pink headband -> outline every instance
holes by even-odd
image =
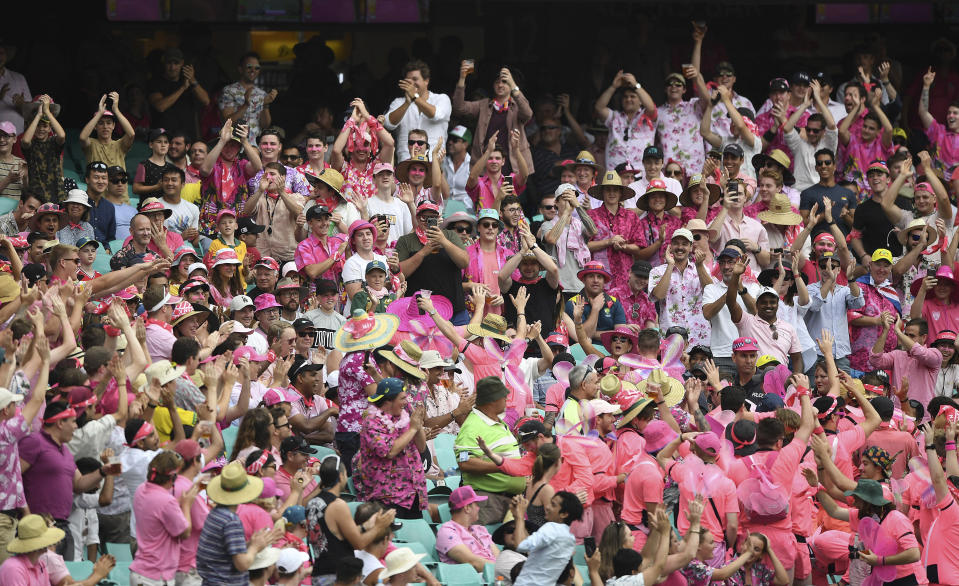
[[[270,455],[270,451],[264,450],[259,458],[248,466],[246,469],[248,474],[257,474],[262,468],[266,463]]]
[[[132,447],[139,441],[150,435],[154,431],[154,426],[148,422],[144,422],[133,438],[130,443],[127,444],[128,447]]]

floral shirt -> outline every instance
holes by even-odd
[[[711,117],[712,118],[711,129],[714,133],[720,136],[724,145],[732,141],[731,121],[728,115],[728,111],[724,103],[721,101],[713,106]],[[732,103],[735,108],[747,108],[753,112],[757,111],[750,100],[741,95],[734,93],[731,99]],[[712,148],[711,145],[706,144],[704,139],[704,146],[707,151]],[[749,164],[748,159],[745,163]]]
[[[753,586],[767,586],[773,583],[775,572],[762,562],[755,562],[751,568],[751,579],[749,583]],[[746,584],[745,577],[746,568],[742,568],[728,579],[728,583],[734,586],[742,586]]]
[[[703,344],[708,345],[711,337],[710,322],[703,316],[702,303],[703,288],[699,279],[697,269],[694,262],[688,262],[682,273],[676,266],[673,271],[659,317],[660,328],[664,331],[673,326],[685,326],[689,332],[688,342],[690,346]],[[665,275],[667,265],[663,264],[653,268],[649,275],[649,291],[653,290]]]
[[[664,261],[662,259],[674,231],[683,226],[681,218],[664,212],[661,218],[657,218],[648,212],[639,222],[639,232],[640,236],[637,244],[642,248],[650,246],[662,235],[662,242],[660,250],[656,252],[648,259],[651,265],[655,267]]]
[[[612,169],[621,163],[629,161],[638,164],[642,159],[643,153],[646,147],[654,144],[657,114],[656,110],[648,113],[642,108],[630,121],[625,113],[609,108],[609,113],[604,123],[609,130],[606,146],[605,162],[607,168]]]
[[[460,395],[449,391],[442,383],[434,385],[432,393],[427,392],[425,396],[426,417],[429,418],[445,415],[454,411],[458,406],[460,402]],[[459,433],[459,424],[454,420],[439,431],[442,433],[447,433],[455,435]]]
[[[23,507],[26,503],[23,487],[19,454],[18,449],[18,441],[32,431],[21,414],[16,414],[10,419],[0,422],[0,510],[6,510]]]
[[[775,149],[780,149],[788,155],[790,160],[790,169],[794,168],[794,162],[795,157],[791,150],[786,144],[782,130],[770,109],[770,110],[758,115],[756,121],[759,137],[775,127],[776,135],[773,141],[767,147],[764,151],[769,152]],[[810,115],[810,111],[804,111],[795,126],[797,128],[804,128]],[[787,109],[786,118],[788,120],[798,108],[790,105]]]
[[[27,164],[27,168],[30,184],[39,187],[45,197],[45,201],[60,202],[62,192],[62,155],[64,143],[57,140],[54,135],[43,141],[35,140],[28,145],[21,143],[21,148]]]
[[[233,124],[249,124],[249,140],[254,143],[260,132],[260,115],[266,106],[264,102],[267,94],[261,87],[254,86],[251,93],[249,106],[243,116]],[[218,104],[220,110],[230,107],[239,108],[245,101],[245,94],[246,90],[240,82],[235,82],[223,88]]]
[[[344,177],[344,182],[342,188],[342,193],[349,189],[356,193],[364,194],[367,199],[374,197],[376,193],[376,188],[373,182],[372,173],[373,166],[377,160],[374,156],[367,164],[365,168],[360,169],[351,164],[347,161],[344,162],[341,171]]]
[[[592,240],[597,241],[606,240],[614,235],[622,235],[628,244],[637,244],[641,242],[639,219],[633,210],[627,209],[620,206],[615,214],[610,213],[605,205],[588,211],[589,216],[593,219],[597,231]],[[593,253],[593,259],[602,262],[609,270],[612,275],[612,281],[607,284],[608,288],[624,287],[628,285],[628,275],[634,260],[630,253],[615,250],[611,247]]]
[[[425,509],[428,505],[425,475],[422,458],[413,440],[395,457],[387,458],[395,441],[410,428],[410,417],[405,411],[398,417],[391,416],[371,404],[363,415],[360,437],[360,447],[353,464],[355,488],[359,499],[365,501],[376,500],[386,504],[409,508],[416,502],[420,509]]]
[[[687,579],[689,586],[706,586],[710,581],[714,569],[698,559],[694,559],[685,567],[678,571]]]
[[[934,121],[926,130],[926,134],[930,142],[934,144],[936,148],[936,152],[933,156],[933,161],[937,163],[937,167],[942,168],[946,181],[950,180],[955,169],[959,164],[959,133],[951,132],[942,124],[937,121]],[[31,181],[33,176],[31,173]]]
[[[304,175],[295,168],[290,167],[286,167],[285,186],[288,191],[302,195],[308,198],[311,196],[311,191],[310,186]],[[257,189],[264,172],[261,168],[253,177],[248,180],[248,189],[252,194]]]
[[[244,159],[227,164],[222,159],[218,159],[209,175],[202,179],[201,190],[199,229],[201,233],[213,238],[217,235],[216,224],[216,215],[222,209],[230,209],[241,214],[249,195],[246,180],[246,169],[250,162]],[[232,190],[224,194],[224,186]]]
[[[854,369],[866,372],[873,370],[869,362],[870,351],[881,333],[881,328],[877,326],[871,326],[859,327],[850,325],[850,345],[852,352],[849,356],[850,366]],[[889,299],[882,296],[874,286],[862,282],[858,283],[862,291],[864,301],[864,305],[861,309],[847,311],[847,317],[850,322],[856,318],[864,316],[876,317],[883,311],[887,311],[898,317],[899,312]],[[883,352],[890,352],[897,347],[897,338],[891,327],[886,340]]]
[[[506,249],[511,257],[521,249],[521,245],[519,237],[519,232],[518,228],[511,229],[506,227],[497,234],[497,245]],[[520,221],[525,223],[525,219]]]
[[[361,431],[361,420],[363,413],[370,404],[367,399],[366,386],[375,382],[363,369],[367,352],[357,351],[346,355],[340,364],[341,372],[339,383],[339,406],[340,410],[337,422],[337,432],[350,432],[357,433]]]
[[[621,303],[625,311],[627,323],[638,325],[645,329],[647,322],[660,323],[655,303],[649,297],[646,291],[633,292],[628,285],[625,287],[616,288],[611,290],[611,294],[617,298]]]
[[[663,104],[658,107],[657,132],[657,141],[663,150],[665,160],[674,159],[681,164],[687,175],[700,173],[705,157],[702,138],[699,131],[704,108],[698,97],[691,100],[679,102],[675,105]]]

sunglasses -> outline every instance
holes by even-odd
[[[664,176],[669,177],[681,177],[682,175],[682,171],[678,170],[674,170],[672,171],[668,171],[664,173]]]
[[[626,337],[622,336],[612,336],[611,339],[612,342],[624,342],[622,343],[630,342],[630,339]]]
[[[124,184],[128,183],[128,178],[123,177],[125,178],[118,178],[110,180],[110,183],[113,184],[117,185]]]
[[[919,241],[921,237],[921,233],[914,233],[910,234],[911,241]]]
[[[290,160],[299,159],[302,157],[298,154],[283,154],[285,155],[281,155],[280,159],[283,160]]]
[[[95,162],[88,165],[88,170],[103,171],[107,171],[107,164],[100,162]]]
[[[554,205],[543,205],[542,208],[549,211],[556,210],[558,206]]]
[[[702,234],[698,234],[698,233],[693,235],[694,241],[698,241],[702,240],[703,236]]]
[[[467,234],[471,232],[471,228],[467,226],[455,226],[454,229],[457,233],[463,234]]]
[[[823,127],[811,127],[807,126],[806,129],[807,133],[811,132],[812,133],[818,133],[823,131]]]
[[[821,167],[830,166],[834,164],[834,161],[830,160],[816,160],[815,165],[817,167]]]
[[[490,222],[483,222],[479,224],[480,229],[481,228],[498,228],[498,224]]]
[[[409,140],[408,142],[408,146],[428,146],[428,142],[425,140]]]
[[[667,84],[667,87],[685,87],[685,84],[683,84],[675,81]]]
[[[778,332],[775,324],[771,324],[769,325],[771,332],[772,330],[772,339],[774,340],[778,340]]]

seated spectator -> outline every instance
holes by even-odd
[[[570,525],[581,518],[583,513],[583,506],[577,497],[570,492],[560,491],[555,495],[547,508],[546,523],[531,535],[527,534],[525,525],[517,523],[514,530],[515,539],[520,542],[516,549],[520,552],[528,552],[528,558],[514,583],[515,586],[532,586],[556,583],[573,554],[575,547],[575,538],[570,530]],[[525,516],[525,499],[521,499],[517,509],[519,519]]]
[[[479,517],[479,507],[476,503],[487,500],[487,497],[477,496],[472,487],[464,486],[454,490],[450,497],[450,507],[452,519],[441,526],[437,533],[437,549],[442,563],[469,563],[481,574],[486,563],[495,561],[499,551],[485,527],[476,523]]]

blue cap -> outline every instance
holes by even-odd
[[[723,249],[717,257],[717,259],[726,256],[732,258],[738,259],[742,256],[741,252],[737,248],[728,247]]]
[[[294,505],[289,507],[283,512],[283,516],[288,523],[294,524],[298,524],[305,521],[306,517],[304,507],[300,505]]]
[[[365,272],[367,275],[370,271],[379,269],[388,275],[389,271],[386,264],[380,260],[374,260],[369,262],[366,266]]]
[[[100,243],[96,240],[84,238],[80,238],[76,241],[75,245],[78,249],[82,248],[88,244],[93,244],[96,248],[100,248]]]
[[[375,394],[367,399],[372,403],[378,403],[384,399],[392,399],[407,389],[407,385],[400,378],[390,377],[382,380],[378,383]]]

